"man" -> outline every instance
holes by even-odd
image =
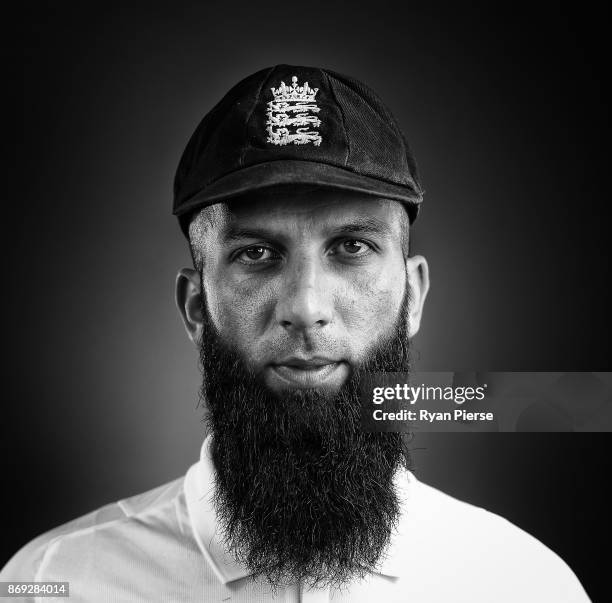
[[[18,553],[2,571],[2,580],[68,581],[72,599],[88,601],[471,601],[588,601],[573,571],[544,545],[498,516],[456,500],[416,480],[409,470],[410,456],[401,433],[367,433],[360,426],[359,384],[365,373],[409,371],[409,339],[418,331],[429,282],[426,259],[409,255],[409,227],[416,217],[423,197],[413,157],[393,117],[371,90],[352,78],[318,68],[280,65],[257,72],[236,85],[199,124],[184,153],[176,174],[174,211],[190,244],[195,268],[181,270],[177,279],[177,304],[190,338],[199,348],[203,374],[202,397],[206,407],[208,432],[199,460],[182,478],[147,493],[111,504],[35,539]]]

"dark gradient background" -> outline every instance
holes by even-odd
[[[176,163],[195,125],[229,87],[250,72],[279,62],[320,65],[355,76],[376,89],[401,122],[419,162],[427,197],[413,233],[413,250],[428,257],[433,280],[420,335],[415,338],[420,370],[610,371],[607,219],[609,160],[608,112],[605,104],[604,17],[581,3],[579,15],[508,3],[505,7],[411,8],[410,3],[373,2],[364,7],[311,1],[306,3],[168,3],[167,8],[110,8],[102,4],[28,4],[16,57],[23,65],[23,107],[17,169],[4,201],[6,366],[2,427],[3,526],[1,565],[22,544],[41,532],[116,499],[135,494],[180,476],[197,458],[201,441],[197,360],[174,307],[173,290],[177,269],[190,263],[187,246],[171,213],[171,184]],[[417,476],[456,496],[502,514],[543,541],[570,563],[595,601],[603,594],[604,557],[596,548],[609,542],[609,504],[601,490],[609,476],[608,434],[423,434],[414,441]]]

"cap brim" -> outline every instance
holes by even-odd
[[[275,161],[253,165],[225,175],[184,201],[179,203],[173,212],[178,217],[197,208],[217,203],[255,191],[277,186],[302,184],[323,186],[385,198],[409,204],[411,208],[409,212],[411,223],[415,217],[422,199],[422,193],[407,185],[392,184],[382,180],[366,176],[332,165],[310,161],[288,160],[277,160]]]

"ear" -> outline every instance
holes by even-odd
[[[409,337],[412,338],[419,330],[424,304],[429,288],[429,271],[427,262],[423,256],[417,255],[406,259],[407,282],[408,291],[410,296],[409,315]]]
[[[175,297],[177,306],[189,337],[193,343],[197,346],[201,340],[203,322],[202,311],[201,288],[201,280],[199,272],[193,269],[188,268],[184,268],[179,271],[176,280],[176,293]]]

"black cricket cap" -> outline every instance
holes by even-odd
[[[371,89],[353,78],[321,68],[285,65],[277,65],[254,73],[236,84],[202,120],[191,137],[180,160],[175,177],[173,213],[177,216],[184,234],[188,236],[188,222],[194,210],[265,188],[290,185],[316,185],[358,192],[401,202],[405,205],[411,224],[416,218],[423,194],[417,175],[416,164],[405,138],[391,113]]]

